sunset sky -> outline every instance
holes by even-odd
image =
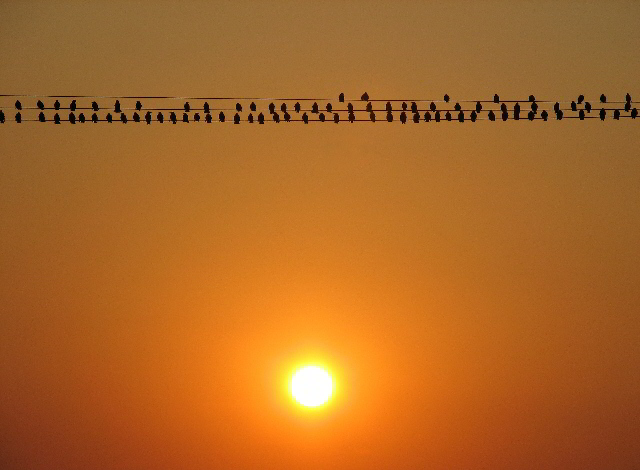
[[[640,120],[568,120],[422,124],[371,123],[250,125],[86,124],[79,126],[13,122],[15,98],[0,98],[7,122],[0,125],[0,467],[4,470],[169,469],[591,469],[640,467]],[[502,98],[571,101],[582,93],[594,104],[603,92],[612,100],[640,99],[640,1],[460,1],[246,2],[0,1],[0,94],[326,97],[356,102],[364,91],[376,99],[452,96],[452,100]],[[336,387],[330,403],[314,410],[301,407],[290,396],[289,381],[295,369],[306,364],[321,364],[332,376]]]

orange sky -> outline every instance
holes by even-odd
[[[49,125],[4,123],[0,128],[0,463],[2,469],[419,468],[443,469],[632,468],[640,466],[640,134],[636,120],[510,122],[406,126],[379,124],[233,126]],[[0,6],[0,93],[118,95],[345,96],[354,101],[366,90],[372,98],[451,96],[456,99],[527,98],[571,100],[581,93],[595,103],[601,92],[618,101],[627,93],[640,98],[639,2],[193,2],[2,2]],[[288,375],[304,361],[322,361],[338,383],[334,402],[313,414],[294,405],[285,388]],[[1,98],[0,107],[11,117],[13,100]]]

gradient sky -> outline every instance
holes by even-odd
[[[640,136],[637,120],[509,122],[407,126],[377,124],[233,126],[47,125],[6,123],[0,127],[0,466],[4,469],[265,469],[298,468],[565,469],[638,468],[640,464]],[[582,93],[594,103],[602,92],[619,101],[628,92],[640,98],[640,2],[22,2],[0,2],[0,93],[116,95],[345,96],[354,101],[366,90],[372,98],[451,96],[456,99],[525,98],[572,100]],[[332,371],[338,387],[332,405],[309,414],[287,396],[286,379],[304,361],[320,361]],[[0,98],[0,105],[11,117],[13,100]]]

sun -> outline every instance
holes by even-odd
[[[328,402],[332,395],[333,391],[333,381],[329,373],[323,368],[316,366],[306,366],[297,370],[293,375],[291,381],[291,392],[295,400],[302,405],[306,407],[318,407]]]

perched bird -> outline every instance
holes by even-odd
[[[579,95],[578,100],[578,104],[581,104],[584,100],[585,96],[584,98],[584,95],[580,94],[582,95]]]
[[[44,110],[44,103],[40,100],[37,101],[37,106],[40,110]]]
[[[411,111],[414,113],[418,113],[417,103],[416,102],[412,102],[411,107]]]
[[[331,103],[327,103],[326,108],[327,112],[330,113],[332,112],[332,107]]]
[[[97,123],[98,121],[98,117],[96,113],[93,113],[92,116],[92,121],[93,123]]]
[[[556,112],[556,113],[560,110],[560,106],[559,102],[556,102],[554,105],[554,112]]]
[[[444,97],[444,101],[448,103],[450,100],[450,98],[448,94],[445,94]]]
[[[96,101],[93,101],[92,104],[92,110],[97,112],[98,110],[99,112],[99,106]]]
[[[631,115],[632,119],[636,119],[636,118],[638,114],[637,108],[633,108],[631,112]]]
[[[253,115],[254,114],[250,113],[249,114],[247,117],[247,119],[249,123],[253,123],[254,119]]]
[[[171,112],[170,115],[170,119],[173,125],[174,123],[174,126],[177,122],[177,114],[176,116],[175,112]]]
[[[477,118],[477,114],[476,111],[472,111],[470,115],[471,121],[474,122],[475,122]]]
[[[371,121],[374,122],[376,121],[376,117],[374,112],[372,111],[371,110],[369,116]]]
[[[436,111],[435,114],[435,120],[436,122],[440,122],[441,118],[441,116],[440,111]]]
[[[163,123],[164,121],[163,113],[162,112],[158,112],[156,118],[159,123]]]
[[[476,104],[476,112],[479,113],[481,112],[483,108],[481,103],[480,102],[479,100]]]
[[[5,117],[4,112],[0,110],[0,123],[4,124],[5,122]]]
[[[75,115],[73,112],[70,112],[68,118],[68,120],[71,124],[75,124],[76,120]]]
[[[294,109],[296,113],[300,113],[301,107],[300,103],[298,102],[296,102],[295,106],[294,104]]]
[[[242,112],[242,105],[240,103],[236,103],[236,111],[238,112]]]
[[[419,123],[420,121],[420,116],[416,111],[413,115],[413,122],[415,123]]]
[[[308,124],[309,120],[309,118],[306,112],[304,114],[303,112],[302,119],[305,124]]]
[[[54,116],[54,123],[57,124],[61,124],[61,122],[60,117],[58,113],[57,112]]]
[[[39,115],[39,121],[42,122],[46,122],[46,120],[44,112],[40,112]]]
[[[529,111],[528,115],[528,119],[531,121],[533,121],[535,118],[535,113],[533,111]]]
[[[579,118],[580,120],[584,120],[585,118],[585,114],[584,110],[580,110],[579,113]]]
[[[255,102],[252,102],[250,105],[250,110],[254,112],[258,109],[257,108]]]
[[[239,124],[240,122],[240,116],[237,112],[234,116],[234,124]]]
[[[545,121],[547,121],[548,117],[548,112],[545,110],[543,110],[541,114],[542,119]]]
[[[508,119],[508,113],[507,111],[503,111],[502,114],[502,119],[503,121],[507,121]]]
[[[347,108],[347,109],[349,113],[353,113],[354,111],[353,105],[350,103],[348,103]]]
[[[447,121],[451,121],[452,120],[452,116],[450,112],[448,110],[445,115],[445,117]]]
[[[121,106],[119,100],[116,100],[114,107],[114,112],[117,113],[121,113]],[[56,106],[54,103],[54,107]],[[56,109],[58,109],[57,107]]]
[[[151,123],[152,115],[150,111],[148,111],[145,116],[145,120],[148,125],[152,124]]]
[[[319,115],[319,119],[322,123],[323,122],[325,121],[325,117],[324,113],[320,113]]]
[[[390,101],[389,100],[386,104],[386,110],[387,112],[391,112],[392,110],[392,105]]]
[[[424,118],[425,122],[427,122],[431,121],[431,116],[430,112],[426,111],[428,112],[425,112]]]
[[[407,120],[407,116],[405,111],[403,111],[400,116],[400,120],[402,124],[405,124]]]
[[[281,108],[281,110],[283,113],[287,111],[287,107],[286,103],[282,103]]]
[[[225,122],[225,116],[223,112],[221,111],[219,114],[219,121],[221,122]]]
[[[122,123],[125,124],[129,121],[128,120],[127,117],[125,113],[121,113],[120,118]]]
[[[339,102],[344,102],[344,93],[340,93],[339,98]]]
[[[311,112],[317,114],[319,112],[318,105],[315,101],[312,106],[312,108]]]
[[[460,104],[458,103],[456,103],[454,107],[454,110],[457,111],[461,111],[461,109],[462,109]]]
[[[571,104],[571,110],[575,112],[576,110],[577,112],[577,106],[575,101],[572,101]]]
[[[631,102],[627,101],[624,108],[625,112],[629,112],[631,108]]]
[[[388,122],[392,122],[393,120],[393,114],[391,112],[387,112],[387,116],[386,117]]]
[[[60,102],[57,99],[54,104],[54,108],[55,110],[59,110],[61,106]]]
[[[71,112],[76,111],[76,101],[74,98],[70,104],[70,110],[73,111]]]
[[[18,110],[22,110],[22,105],[20,101],[18,100],[16,100],[15,104],[15,108]]]
[[[139,123],[140,121],[140,117],[138,113],[139,112],[134,112],[133,117],[134,122]]]
[[[186,113],[183,113],[183,117],[182,121],[185,123],[189,123],[189,118],[188,113],[184,112]]]
[[[494,111],[492,110],[490,110],[488,114],[488,116],[490,121],[495,121],[496,117]]]
[[[353,123],[355,120],[355,114],[353,112],[349,112],[348,117],[350,123]]]
[[[369,97],[368,93],[365,92],[361,97],[361,100],[364,101],[369,101]]]
[[[334,113],[333,119],[335,124],[339,123],[339,115],[338,113]]]
[[[203,106],[203,110],[205,114],[209,114],[210,112],[210,106],[208,102],[205,102]]]
[[[112,113],[107,113],[106,118],[106,119],[108,123],[112,123],[113,118],[111,114]]]
[[[606,112],[605,109],[601,109],[600,113],[599,114],[601,120],[604,121],[606,116]]]
[[[515,120],[519,120],[520,108],[519,102],[514,105],[514,118]]]
[[[437,111],[436,110],[436,106],[434,102],[431,102],[430,105],[430,110],[433,112]]]
[[[615,120],[619,120],[620,118],[620,111],[621,110],[618,109],[614,110],[614,118]]]
[[[135,107],[137,111],[141,111],[142,107],[142,105],[141,101],[138,100]]]
[[[199,113],[195,113],[193,118],[195,122],[199,122],[201,117]]]
[[[190,109],[190,105],[188,101],[184,103],[184,111],[185,113],[189,113],[191,108]]]
[[[533,102],[531,105],[531,109],[534,114],[536,114],[538,109],[538,106],[536,102]]]
[[[406,111],[408,107],[406,102],[403,102],[402,105],[402,110],[405,111]]]
[[[276,112],[274,112],[272,116],[272,118],[275,123],[279,123],[280,121],[280,117],[278,113]]]
[[[78,117],[79,122],[81,123],[85,123],[85,115],[82,113],[80,113]]]
[[[590,102],[585,102],[584,107],[588,114],[589,113],[590,113],[592,108]]]
[[[564,111],[560,110],[556,113],[556,116],[557,120],[562,120],[563,118],[563,112]]]
[[[631,103],[632,99],[631,95],[628,93],[627,93],[625,98],[626,100],[626,102]]]
[[[534,95],[530,95],[529,97],[529,101],[531,102],[535,102],[536,100]]]
[[[502,103],[501,106],[501,111],[503,112],[507,112],[507,105],[504,103]]]
[[[370,102],[368,102],[366,107],[366,111],[371,113],[373,111],[372,107],[372,103]]]
[[[258,116],[258,120],[259,124],[264,124],[264,114],[262,113],[261,112]]]
[[[290,114],[289,113],[285,111],[283,116],[286,122],[290,122],[291,118]]]
[[[458,121],[463,123],[465,119],[464,117],[464,113],[463,111],[459,111],[458,117]]]
[[[271,115],[272,114],[275,112],[275,105],[274,103],[270,103],[268,108]]]
[[[208,113],[205,116],[205,122],[209,124],[213,123],[212,122],[212,115]]]
[[[601,93],[600,100],[602,103],[606,103],[606,97],[603,93],[602,95]]]
[[[494,94],[494,97],[493,102],[497,104],[498,103],[500,102],[500,99],[498,94]]]

